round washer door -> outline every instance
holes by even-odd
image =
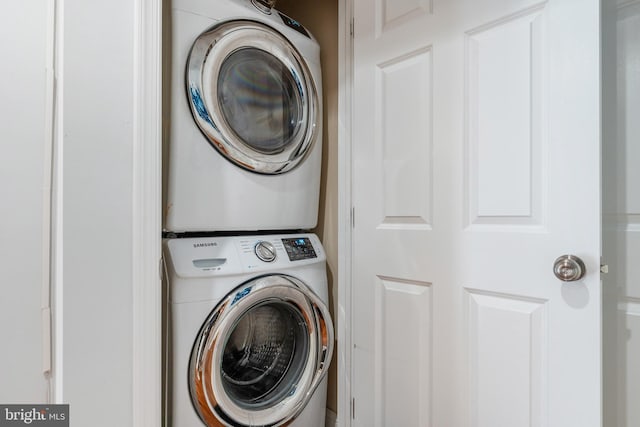
[[[313,78],[303,58],[295,47],[281,34],[265,24],[248,20],[233,20],[219,23],[203,33],[195,40],[187,62],[187,93],[194,120],[210,143],[226,158],[246,170],[264,174],[280,174],[295,168],[306,156],[314,142],[318,114],[317,95]]]
[[[191,355],[189,369],[189,385],[192,402],[202,421],[208,426],[280,426],[294,419],[303,409],[326,374],[333,350],[333,326],[327,309],[323,302],[299,280],[291,276],[278,274],[259,277],[243,284],[231,292],[212,310],[197,337]]]

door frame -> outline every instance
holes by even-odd
[[[132,235],[133,255],[133,326],[133,425],[144,427],[156,427],[161,425],[162,415],[162,327],[162,298],[160,274],[161,245],[162,161],[162,18],[163,0],[136,0],[135,64],[134,132],[133,193],[133,217],[134,223]],[[338,409],[336,425],[347,427],[351,425],[351,340],[352,190],[351,122],[353,53],[352,25],[353,21],[353,0],[338,0],[338,141],[338,249],[339,253],[338,302],[336,309],[336,326],[338,374]]]
[[[132,244],[134,249],[133,270],[134,295],[133,320],[133,412],[133,425],[144,427],[156,427],[162,424],[162,353],[161,349],[162,301],[160,273],[161,251],[162,155],[162,16],[163,0],[136,0],[136,32],[134,41],[136,51],[135,76],[135,123],[133,172],[135,185],[133,195],[134,199]],[[351,426],[351,340],[352,189],[351,123],[353,52],[352,24],[353,20],[353,0],[338,0],[338,251],[341,255],[338,264],[338,303],[334,314],[336,321],[338,384],[338,402],[336,426]]]
[[[136,0],[134,5],[135,11],[134,57],[133,160],[132,171],[133,175],[132,244],[133,252],[132,267],[133,318],[132,326],[133,332],[132,425],[143,427],[156,427],[162,425],[162,309],[161,258],[162,152],[162,0]]]
[[[352,277],[352,237],[353,214],[352,191],[352,128],[353,66],[353,0],[338,0],[338,145],[338,254],[338,300],[334,315],[336,319],[338,386],[337,426],[346,427],[351,426],[352,414],[351,380],[352,376],[352,316],[351,299]]]
[[[133,403],[133,425],[143,427],[156,427],[162,424],[162,313],[161,260],[162,148],[162,28],[163,0],[135,0],[136,32],[134,36],[135,52],[134,70],[135,74],[133,172],[134,181],[133,196],[133,228],[132,232],[133,258]],[[334,315],[337,319],[336,324],[338,375],[338,409],[336,425],[351,426],[351,291],[352,201],[351,114],[353,51],[352,25],[353,19],[353,0],[338,0],[338,79],[339,83],[338,104],[338,247],[339,254],[338,306]]]
[[[133,76],[133,109],[132,165],[130,171],[133,181],[131,219],[132,229],[129,243],[132,249],[132,368],[132,425],[139,427],[157,427],[162,425],[162,297],[161,274],[162,130],[162,12],[163,0],[135,0],[133,5],[134,31],[133,37],[134,63],[130,71]],[[64,0],[58,0],[51,5],[49,34],[52,38],[49,65],[53,65],[57,86],[52,101],[52,137],[54,146],[52,184],[54,188],[51,197],[51,224],[50,287],[52,307],[52,325],[50,347],[53,359],[49,402],[65,403],[62,369],[64,365],[63,338],[64,311],[63,306],[63,216],[61,196],[63,178],[62,145],[65,138],[62,122],[64,114],[61,94],[64,77],[64,67],[62,53],[64,46]]]

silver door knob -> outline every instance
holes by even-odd
[[[586,268],[584,262],[578,257],[574,255],[564,255],[559,257],[555,260],[553,269],[556,277],[561,280],[567,282],[580,280],[586,274]]]

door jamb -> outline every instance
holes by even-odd
[[[338,269],[338,305],[335,315],[337,319],[338,377],[338,406],[337,425],[347,427],[351,426],[352,414],[351,376],[352,344],[351,274],[352,264],[352,232],[353,228],[352,185],[352,93],[353,71],[353,0],[338,0],[338,78],[339,82],[338,105],[338,250],[340,254]]]
[[[133,251],[132,268],[133,317],[132,334],[133,343],[132,402],[132,425],[142,427],[157,427],[162,425],[162,292],[160,267],[161,263],[162,135],[162,0],[135,0],[134,63],[134,108],[132,217],[133,225],[131,242]]]

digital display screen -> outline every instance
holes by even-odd
[[[309,238],[304,237],[300,238],[290,238],[282,239],[282,241],[290,261],[293,261],[305,259],[316,258],[317,256]]]

